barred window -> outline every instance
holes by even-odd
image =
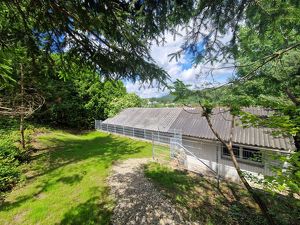
[[[246,162],[246,161],[253,162],[261,164],[262,162],[262,155],[261,150],[244,147],[240,149],[240,146],[233,145],[233,151],[235,156],[239,161]],[[227,148],[223,144],[222,151],[222,156],[228,158],[230,157],[230,154]],[[241,153],[241,155],[239,154]],[[241,149],[241,152],[240,151]]]
[[[243,157],[241,157],[245,160],[247,160],[257,162],[262,162],[262,154],[259,150],[255,149],[247,148],[243,148]]]
[[[234,154],[238,159],[240,157],[239,150],[239,146],[232,146]],[[229,156],[230,158],[230,154],[226,146],[223,146],[222,155],[225,156]]]

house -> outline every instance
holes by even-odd
[[[180,134],[180,146],[188,152],[185,163],[188,169],[197,172],[206,172],[213,171],[222,177],[236,181],[240,180],[230,159],[229,152],[214,135],[209,126],[200,109],[192,108],[184,108],[178,107],[176,108],[133,108],[125,109],[113,118],[109,118],[102,122],[97,128],[110,132],[156,141],[162,143],[169,144],[174,136]],[[273,154],[287,154],[295,148],[292,139],[288,137],[273,137],[271,128],[243,128],[238,120],[233,130],[233,147],[235,155],[240,164],[242,170],[255,175],[272,175],[271,166],[277,163],[271,156]],[[215,108],[212,113],[211,120],[214,128],[224,140],[228,140],[230,135],[231,122],[232,116],[225,108]],[[246,111],[261,116],[267,116],[273,113],[265,109],[252,107],[243,109]]]

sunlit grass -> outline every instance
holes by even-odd
[[[145,175],[153,181],[161,191],[177,205],[177,207],[181,208],[186,212],[189,212],[184,215],[193,220],[200,221],[201,224],[231,224],[250,224],[266,224],[265,220],[258,208],[249,195],[245,188],[236,184],[228,182],[221,182],[219,189],[215,179],[190,173],[184,171],[176,170],[168,166],[157,163],[150,163],[145,166]],[[266,193],[260,192],[264,200],[267,204],[277,224],[300,224],[299,211],[300,201],[296,199],[287,196],[275,195],[270,195]]]
[[[15,188],[7,197],[5,202],[0,208],[0,224],[20,224],[24,225],[41,224],[108,224],[113,206],[113,201],[109,198],[105,180],[109,172],[111,165],[117,160],[135,157],[151,157],[151,144],[146,142],[142,142],[98,132],[93,132],[81,135],[76,135],[61,131],[56,131],[40,136],[38,139],[39,144],[43,146],[36,154],[31,162],[23,168],[29,178],[19,187]]]

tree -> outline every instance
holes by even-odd
[[[82,99],[84,108],[87,112],[88,120],[90,124],[94,125],[94,120],[96,119],[105,120],[108,116],[107,110],[110,106],[111,102],[113,102],[116,98],[120,98],[127,94],[126,89],[122,81],[110,81],[100,82],[99,77],[95,76],[88,79],[83,74],[82,77],[76,81],[76,85],[78,89],[79,94]]]
[[[204,116],[211,130],[216,137],[227,149],[230,154],[231,160],[235,168],[240,179],[252,197],[259,207],[266,218],[269,224],[276,224],[268,211],[267,206],[260,197],[254,190],[250,185],[245,177],[245,175],[240,168],[239,164],[234,154],[233,147],[232,148],[233,142],[233,130],[235,126],[236,121],[236,117],[240,115],[240,108],[236,106],[239,104],[229,106],[230,118],[225,118],[231,121],[231,125],[229,139],[225,140],[216,130],[213,126],[211,121],[211,117],[213,114],[213,110],[215,106],[213,102],[210,102],[202,96],[202,91],[190,91],[187,86],[183,85],[185,84],[178,79],[174,84],[174,88],[172,94],[176,96],[176,100],[187,98],[192,95],[199,95],[199,104],[201,108],[202,115],[198,116]]]
[[[299,95],[300,91],[299,82],[299,53],[300,41],[298,16],[300,8],[299,1],[277,1],[241,1],[237,4],[233,1],[224,1],[218,5],[202,1],[199,13],[194,15],[194,20],[198,20],[191,26],[186,43],[178,53],[174,53],[171,57],[176,57],[188,50],[194,52],[194,65],[203,62],[230,62],[230,64],[219,68],[213,68],[208,72],[213,75],[215,70],[229,67],[236,70],[236,76],[223,85],[212,88],[204,88],[201,92],[201,101],[216,105],[223,105],[238,109],[244,106],[256,105],[264,107],[274,111],[273,116],[263,118],[253,115],[242,113],[244,125],[259,126],[267,126],[275,129],[274,135],[287,135],[293,137],[297,152],[299,149],[299,117]],[[276,169],[280,176],[272,178],[270,184],[274,184],[276,179],[281,186],[285,184],[289,191],[298,193],[300,185],[299,167],[299,157],[296,151],[288,158],[283,159],[292,163],[286,173],[281,173],[282,168]],[[224,42],[224,38],[228,30],[232,30],[231,42]],[[204,49],[200,51],[197,47],[200,39]],[[216,12],[227,12],[217,14]],[[204,29],[206,25],[209,30]]]
[[[167,28],[167,18],[171,17],[173,21],[181,21],[183,17],[188,17],[183,13],[191,7],[192,3],[176,3],[165,1],[128,1],[116,0],[96,1],[92,0],[78,1],[59,1],[39,0],[35,1],[27,0],[21,1],[17,0],[11,1],[6,0],[0,3],[1,21],[0,33],[1,37],[0,46],[2,50],[8,49],[17,42],[28,48],[32,58],[43,56],[47,61],[49,66],[54,66],[53,53],[58,54],[62,62],[61,67],[66,70],[71,69],[70,62],[75,63],[96,72],[107,78],[116,79],[122,78],[151,82],[155,79],[163,83],[168,76],[162,69],[155,65],[148,48],[154,38]],[[2,69],[9,68],[9,63],[2,64]],[[169,14],[176,10],[176,15]]]
[[[34,88],[30,88],[30,92],[28,92],[28,87],[25,82],[24,77],[24,71],[23,66],[21,63],[19,73],[20,74],[19,85],[20,91],[11,93],[10,97],[0,95],[0,115],[3,115],[15,117],[20,117],[20,141],[22,149],[25,150],[25,144],[24,129],[25,131],[24,124],[24,120],[33,115],[37,110],[41,108],[44,103],[44,98],[40,94],[33,92]]]
[[[9,79],[7,79],[7,82],[3,82],[0,88],[0,115],[3,115],[16,117],[20,117],[20,137],[21,146],[24,151],[25,148],[24,129],[24,120],[28,118],[34,114],[44,103],[44,99],[37,88],[35,84],[37,79],[45,68],[43,64],[43,59],[39,58],[35,59],[34,64],[31,57],[28,57],[27,49],[22,47],[19,43],[16,43],[13,48],[7,50],[6,60],[5,61],[10,63],[10,68],[6,72],[8,71],[9,75]],[[4,73],[2,77],[4,80],[7,74]]]
[[[254,105],[262,106],[273,111],[273,115],[268,117],[261,117],[247,113],[243,113],[242,118],[243,124],[248,126],[269,127],[274,129],[273,135],[277,136],[280,135],[292,137],[296,148],[291,150],[290,154],[280,156],[279,159],[284,162],[290,162],[284,173],[281,167],[273,168],[276,172],[276,176],[269,176],[265,177],[264,184],[268,187],[279,190],[284,189],[292,194],[298,194],[300,189],[300,176],[299,172],[300,166],[300,159],[299,155],[300,143],[300,116],[299,112],[300,86],[300,76],[299,72],[300,66],[299,62],[300,58],[300,51],[295,49],[276,60],[262,67],[256,74],[256,76],[235,87],[231,88],[231,94],[226,97],[229,99],[224,99],[223,102],[233,101],[235,99],[241,106]],[[263,42],[256,37],[252,37],[251,46],[256,45],[257,50],[256,55],[248,53],[241,56],[237,60],[252,60],[259,56],[259,51],[266,51],[269,47],[270,51],[274,45],[278,44],[278,40],[267,40]],[[249,72],[249,68],[241,68],[237,76],[242,77]],[[245,41],[240,45],[246,50],[250,44],[247,40],[243,39]]]
[[[270,1],[266,0],[258,1],[244,0],[240,1],[231,0],[227,1],[200,1],[194,2],[193,10],[189,12],[191,16],[191,20],[188,24],[183,24],[183,29],[187,30],[185,39],[187,40],[182,46],[180,50],[170,55],[170,59],[177,59],[188,50],[194,57],[193,64],[196,65],[200,63],[217,63],[215,62],[230,63],[224,67],[238,68],[244,66],[235,61],[237,55],[240,51],[239,45],[240,39],[240,32],[246,25],[250,33],[258,36],[260,40],[272,40],[276,35],[281,41],[270,51],[266,51],[253,63],[247,62],[252,68],[251,74],[255,73],[262,65],[279,58],[283,54],[300,46],[299,38],[293,42],[285,41],[294,36],[299,36],[299,32],[300,20],[298,15],[300,7],[299,1],[289,0],[288,1],[278,0]],[[175,36],[179,31],[173,30]],[[249,40],[251,43],[251,35],[249,35]],[[212,68],[212,74],[216,68]],[[266,32],[269,30],[274,32]]]
[[[299,114],[298,109],[300,105],[300,50],[295,48],[284,54],[279,57],[271,62],[263,66],[258,70],[253,78],[248,77],[246,83],[240,87],[236,87],[236,92],[240,92],[239,95],[246,96],[254,104],[261,105],[268,108],[271,108],[276,111],[275,115],[267,120],[263,120],[265,124],[273,128],[280,128],[282,134],[288,135],[292,135],[297,149],[300,149],[300,131]],[[287,35],[284,39],[278,30],[275,31],[270,29],[266,30],[266,35],[272,36],[273,38],[261,40],[257,34],[252,34],[246,26],[240,33],[240,41],[239,45],[241,50],[236,56],[236,59],[239,64],[244,64],[247,62],[254,62],[265,54],[265,52],[271,52],[273,49],[286,43],[296,43],[300,40],[300,36],[296,34],[293,30],[286,34]],[[251,69],[248,67],[243,67],[238,70],[237,78],[244,79]],[[255,86],[258,88],[255,92],[251,92]],[[249,49],[255,49],[255,52],[254,52]],[[248,40],[250,36],[251,41]],[[245,89],[244,92],[240,90]]]
[[[37,112],[33,118],[35,122],[59,127],[70,128],[88,129],[93,128],[95,118],[103,120],[107,118],[107,114],[106,110],[111,102],[116,98],[120,98],[126,94],[126,89],[124,85],[121,81],[101,81],[99,76],[88,70],[82,72],[78,72],[76,77],[67,74],[68,79],[64,80],[55,74],[47,78],[41,83],[42,89],[42,94],[45,98],[45,103],[41,109]]]
[[[109,104],[105,111],[108,117],[112,117],[119,113],[121,110],[132,107],[141,107],[143,103],[142,99],[134,93],[130,93],[118,98],[114,98]]]
[[[167,30],[172,32],[174,36],[180,35],[177,26],[181,24],[187,31],[187,40],[180,51],[172,55],[177,58],[187,49],[195,55],[195,64],[200,63],[204,60],[212,62],[233,59],[238,49],[239,29],[246,24],[252,32],[259,33],[261,38],[269,38],[265,33],[266,29],[278,28],[278,24],[282,25],[280,29],[283,38],[294,33],[299,35],[299,2],[294,0],[283,1],[279,0],[271,1],[265,0],[261,1],[243,0],[238,2],[234,0],[226,1],[174,1],[164,0],[158,2],[154,0],[138,1],[107,0],[103,1],[86,0],[82,1],[54,1],[44,0],[32,1],[28,0],[22,1],[17,0],[11,1],[1,1],[0,7],[1,15],[1,40],[0,45],[2,49],[6,49],[18,41],[29,49],[31,55],[38,55],[48,59],[49,65],[53,65],[52,53],[58,53],[63,61],[63,68],[69,68],[69,62],[88,66],[92,71],[100,72],[103,76],[113,78],[125,78],[150,82],[155,79],[161,82],[168,78],[167,74],[153,63],[148,48],[154,40],[164,43],[164,34]],[[279,49],[286,50],[299,46],[299,41],[292,44],[288,43],[281,45]],[[274,58],[278,57],[278,48],[269,54]],[[224,37],[228,36],[228,31],[231,31],[230,42],[224,42]],[[204,47],[205,51],[199,51],[199,41]],[[4,65],[9,68],[9,63],[0,63],[0,65]]]

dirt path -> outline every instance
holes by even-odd
[[[142,167],[149,159],[129,159],[113,166],[112,171],[112,175],[109,177],[108,182],[111,188],[112,195],[116,198],[117,204],[114,210],[114,213],[112,217],[112,224],[116,225],[135,224],[141,225],[144,224],[184,224],[196,224],[185,220],[182,215],[184,214],[175,209],[170,200],[166,199],[144,175]]]

